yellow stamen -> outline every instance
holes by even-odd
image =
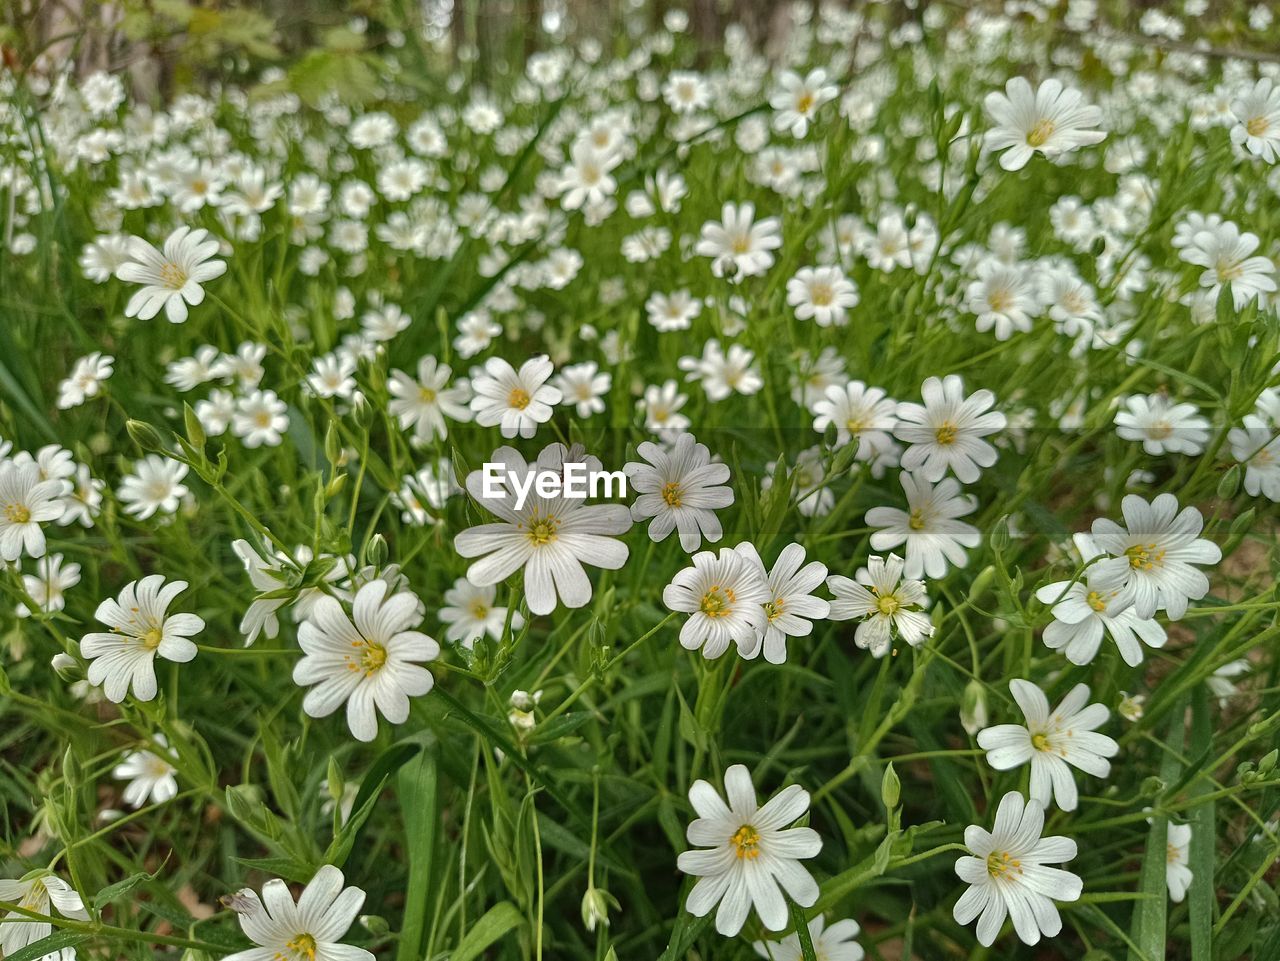
[[[665,485],[662,489],[661,494],[662,498],[666,504],[672,507],[678,507],[682,506],[682,493],[679,483],[672,482]]]
[[[1040,120],[1027,135],[1027,144],[1034,148],[1042,147],[1056,131],[1056,124],[1051,120],[1046,118]]]
[[[1009,877],[1015,874],[1022,874],[1021,862],[1009,852],[993,852],[986,857],[987,870],[991,877],[997,879]]]
[[[736,858],[753,860],[759,857],[760,853],[759,847],[760,835],[752,825],[744,825],[730,838],[730,844],[735,850]]]
[[[163,285],[175,290],[181,289],[188,281],[188,274],[177,265],[171,262],[164,262],[159,272]]]
[[[1138,544],[1126,549],[1125,554],[1129,559],[1132,568],[1136,570],[1150,571],[1163,564],[1164,551],[1158,549],[1156,544],[1139,545]]]
[[[712,585],[702,598],[699,609],[707,616],[713,618],[726,617],[733,613],[733,607],[736,597],[734,590],[718,585]]]
[[[519,410],[523,410],[528,406],[531,401],[529,393],[520,387],[516,387],[511,390],[508,397],[508,405],[513,408]]]
[[[29,522],[31,517],[29,509],[24,505],[17,503],[10,503],[4,507],[4,514],[7,520],[13,524],[25,524]]]
[[[950,445],[956,442],[959,427],[948,421],[937,427],[935,431],[936,442],[940,445]]]

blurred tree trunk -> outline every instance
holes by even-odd
[[[524,6],[525,12],[523,24],[523,48],[526,59],[541,48],[541,32],[543,13],[543,7],[542,0],[525,0]]]
[[[690,10],[691,32],[698,44],[698,61],[700,66],[705,66],[711,56],[721,45],[723,36],[717,0],[692,0]]]

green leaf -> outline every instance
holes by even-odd
[[[1191,948],[1192,958],[1210,958],[1212,949],[1212,925],[1216,906],[1215,871],[1216,836],[1215,829],[1215,801],[1209,800],[1198,804],[1192,809],[1189,866],[1192,872],[1192,881],[1188,896]],[[1212,745],[1214,731],[1210,711],[1210,699],[1207,685],[1201,683],[1192,693],[1191,754],[1199,756],[1208,752]],[[1206,778],[1199,778],[1189,792],[1192,798],[1210,793],[1212,786]]]
[[[397,775],[397,793],[402,811],[409,871],[405,892],[405,908],[397,952],[397,961],[419,961],[428,905],[439,807],[438,777],[435,745],[426,745],[412,761],[401,767]]]
[[[533,744],[554,741],[571,733],[590,721],[596,716],[595,712],[587,711],[570,712],[555,718],[539,727],[529,738],[529,743]]]
[[[311,865],[291,858],[277,857],[255,858],[237,858],[232,859],[248,868],[301,884],[306,884],[314,876],[316,868]]]
[[[140,872],[131,875],[120,881],[101,889],[92,899],[92,906],[95,911],[100,911],[102,907],[114,902],[130,891],[144,880],[151,879],[154,875],[144,872]]]
[[[476,922],[450,957],[450,961],[472,961],[490,946],[511,931],[524,923],[522,915],[511,902],[503,901],[493,907]]]
[[[66,948],[78,945],[90,939],[92,935],[88,933],[68,930],[57,930],[48,936],[44,937],[13,953],[5,956],[4,961],[35,961]]]
[[[1135,903],[1131,920],[1129,961],[1163,961],[1166,955],[1167,901],[1166,891],[1167,839],[1168,817],[1157,814],[1152,815],[1137,891],[1147,897]],[[1159,778],[1167,785],[1177,781],[1181,764],[1179,760],[1185,742],[1185,712],[1186,702],[1185,697],[1173,711]]]

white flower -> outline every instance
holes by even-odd
[[[733,642],[741,650],[759,650],[758,636],[767,629],[768,620],[764,605],[772,599],[764,571],[754,550],[744,551],[725,547],[717,555],[710,551],[702,551],[691,556],[692,566],[679,571],[663,590],[663,602],[669,610],[690,614],[680,630],[680,644],[688,650],[702,650],[704,658],[713,659],[722,655]]]
[[[890,649],[893,627],[905,643],[918,647],[934,630],[929,617],[922,610],[929,604],[924,583],[917,579],[902,579],[904,562],[897,554],[890,554],[887,558],[873,555],[868,558],[867,566],[856,571],[855,579],[833,574],[826,582],[834,597],[830,605],[831,620],[861,619],[855,631],[855,644],[878,658],[884,656]]]
[[[97,352],[93,352],[77,361],[70,375],[59,385],[58,409],[69,409],[83,404],[87,399],[97,396],[103,383],[113,374],[114,358]]]
[[[861,961],[866,956],[863,948],[854,940],[861,930],[857,922],[851,919],[843,919],[827,927],[822,914],[809,921],[807,925],[816,956],[823,961]],[[756,954],[767,961],[803,961],[803,953],[799,936],[793,933],[778,941],[755,941],[752,946]]]
[[[177,795],[176,768],[164,757],[177,758],[176,752],[170,748],[164,734],[155,734],[154,739],[160,750],[160,754],[147,750],[138,750],[127,753],[119,764],[113,769],[112,776],[117,779],[129,781],[123,792],[122,800],[134,809],[142,807],[149,799],[155,803],[164,803]]]
[[[996,125],[985,134],[985,146],[992,151],[1004,151],[1000,158],[1000,166],[1007,171],[1021,170],[1037,150],[1049,158],[1102,141],[1107,133],[1095,129],[1102,121],[1102,110],[1085,102],[1081,91],[1065,88],[1056,78],[1045,81],[1033,92],[1026,78],[1015,77],[1006,82],[1005,93],[991,92],[984,99],[985,109]]]
[[[981,538],[976,528],[957,519],[973,512],[977,506],[976,498],[961,493],[959,485],[954,478],[945,478],[935,485],[904,470],[900,475],[900,481],[907,498],[908,510],[875,506],[864,516],[868,525],[879,529],[870,536],[872,550],[887,551],[905,543],[906,560],[903,573],[909,578],[919,578],[923,573],[932,578],[943,577],[949,564],[962,568],[968,563],[964,548],[978,547]]]
[[[829,602],[811,593],[826,579],[827,567],[817,560],[805,564],[806,551],[799,543],[789,544],[780,552],[772,570],[766,573],[762,560],[752,543],[743,542],[735,548],[738,554],[753,559],[764,576],[769,596],[762,604],[765,615],[765,626],[757,633],[754,644],[738,644],[741,657],[752,659],[762,651],[766,661],[775,664],[786,663],[786,642],[788,637],[808,637],[813,631],[813,621],[827,618],[830,611]]]
[[[789,913],[782,892],[801,907],[813,906],[819,894],[818,885],[799,861],[817,856],[822,846],[821,838],[809,827],[788,828],[809,810],[810,796],[800,785],[790,785],[760,807],[747,767],[733,764],[724,774],[726,802],[706,780],[696,780],[689,790],[689,800],[698,816],[687,828],[687,839],[694,849],[679,854],[678,867],[684,873],[698,878],[686,901],[685,909],[698,918],[707,915],[717,904],[716,931],[729,938],[739,934],[753,905],[764,926],[773,932],[786,928]]]
[[[837,444],[844,445],[855,439],[859,445],[854,458],[859,461],[869,461],[894,445],[890,434],[896,425],[897,402],[887,397],[883,388],[867,387],[862,381],[854,380],[843,386],[833,384],[826,388],[822,398],[813,404],[814,430],[823,431],[833,424],[837,430]]]
[[[1241,428],[1233,428],[1227,436],[1234,458],[1244,466],[1243,488],[1251,496],[1264,496],[1271,500],[1280,502],[1280,435],[1261,418],[1255,415],[1245,415]]]
[[[1251,89],[1231,101],[1230,110],[1236,121],[1230,132],[1230,136],[1233,143],[1242,145],[1251,153],[1269,163],[1276,163],[1280,156],[1280,88],[1271,77],[1262,77]]]
[[[656,292],[650,295],[645,303],[648,322],[661,333],[687,329],[691,326],[692,320],[698,316],[702,307],[702,302],[686,290],[678,290],[669,295]]]
[[[802,268],[787,284],[787,301],[795,310],[796,317],[801,320],[812,319],[821,327],[846,325],[848,321],[847,311],[859,302],[857,287],[846,278],[839,267]]]
[[[66,487],[60,478],[43,479],[40,464],[33,460],[23,462],[0,458],[0,559],[11,562],[25,554],[36,559],[44,555],[47,546],[41,523],[59,520],[66,509],[64,498]]]
[[[1110,711],[1101,703],[1088,704],[1090,689],[1084,684],[1076,685],[1052,711],[1043,690],[1026,680],[1012,679],[1009,688],[1026,719],[1026,726],[1003,724],[980,731],[977,736],[977,744],[987,752],[987,762],[997,770],[1008,770],[1030,762],[1030,797],[1042,806],[1048,806],[1051,797],[1063,811],[1075,811],[1079,793],[1068,764],[1102,779],[1111,773],[1108,759],[1118,752],[1119,746],[1115,740],[1094,730],[1109,720]]]
[[[1076,857],[1077,847],[1073,840],[1059,836],[1043,837],[1044,809],[1034,800],[1025,801],[1019,792],[1008,792],[1000,801],[991,833],[976,824],[965,828],[964,841],[972,856],[959,857],[955,865],[956,874],[970,886],[959,898],[952,913],[957,923],[965,925],[978,918],[977,939],[984,947],[993,944],[1007,916],[1011,916],[1017,935],[1026,944],[1037,944],[1042,936],[1055,937],[1063,928],[1055,901],[1077,901],[1081,895],[1082,880],[1067,870],[1047,866],[1051,863],[1064,863]]]
[[[1126,398],[1125,409],[1117,411],[1115,418],[1118,436],[1126,440],[1141,441],[1145,452],[1153,456],[1168,452],[1195,455],[1202,451],[1209,436],[1209,423],[1192,403],[1174,403],[1163,392],[1147,396],[1136,395]]]
[[[1035,286],[1030,272],[1020,265],[1008,265],[995,260],[986,260],[977,266],[977,279],[969,284],[966,291],[966,307],[976,317],[975,326],[978,332],[983,333],[993,329],[997,340],[1004,341],[1009,339],[1015,331],[1028,332],[1032,329],[1032,317],[1039,309]]]
[[[438,612],[439,619],[447,626],[445,636],[447,640],[459,642],[470,649],[475,640],[487,634],[493,641],[500,641],[505,628],[509,611],[508,607],[495,605],[497,589],[494,585],[479,586],[462,577],[455,580],[453,586],[444,593],[444,605]],[[524,616],[517,611],[510,612],[512,631],[518,631],[524,627]]]
[[[53,875],[44,875],[24,880],[0,879],[0,900],[44,916],[49,916],[51,903],[63,917],[84,921],[90,920],[81,898],[66,882]],[[50,935],[53,929],[51,923],[31,920],[10,910],[0,921],[0,949],[6,958]]]
[[[997,454],[994,448],[982,438],[1006,427],[1006,418],[1001,412],[988,410],[995,404],[995,395],[983,388],[965,398],[963,380],[958,375],[949,375],[943,379],[932,377],[926,379],[922,387],[923,405],[904,402],[898,404],[895,437],[909,446],[901,456],[901,465],[904,470],[915,472],[925,480],[935,482],[941,480],[949,468],[962,483],[975,483],[980,477],[980,468],[990,467],[996,462]]]
[[[1054,582],[1041,587],[1036,592],[1037,599],[1052,606],[1053,623],[1046,627],[1043,634],[1044,643],[1052,650],[1061,650],[1068,660],[1077,665],[1090,664],[1096,656],[1105,632],[1111,636],[1126,664],[1136,666],[1143,660],[1142,643],[1157,649],[1163,647],[1167,640],[1166,630],[1154,619],[1138,617],[1133,608],[1117,603],[1118,592],[1099,590],[1088,584],[1089,569],[1084,580]],[[1103,555],[1089,534],[1077,533],[1074,539],[1083,560],[1087,562]]]
[[[250,449],[262,446],[278,446],[282,439],[282,433],[288,429],[289,421],[286,404],[272,390],[257,390],[238,400],[231,424],[232,432],[241,439],[245,447]]]
[[[407,590],[387,596],[390,585],[379,577],[363,585],[355,595],[350,619],[337,599],[327,594],[318,598],[298,632],[298,642],[305,655],[293,668],[293,681],[300,686],[315,686],[305,696],[302,709],[312,717],[326,717],[346,703],[348,728],[359,741],[372,741],[378,732],[378,711],[392,724],[404,723],[410,711],[409,697],[427,694],[433,686],[433,675],[417,662],[435,660],[441,649],[431,637],[410,628],[422,622],[420,600]]]
[[[672,73],[664,84],[662,90],[663,97],[672,110],[678,113],[692,113],[704,108],[709,104],[711,91],[709,85],[697,73],[677,71]]]
[[[1180,253],[1181,260],[1204,268],[1200,278],[1200,285],[1207,290],[1208,296],[1216,300],[1224,284],[1230,284],[1234,308],[1239,311],[1261,294],[1276,292],[1277,284],[1274,275],[1277,266],[1267,257],[1254,254],[1260,243],[1258,236],[1250,232],[1241,232],[1236,224],[1229,222],[1208,225],[1193,236],[1192,240]]]
[[[674,379],[668,379],[661,385],[647,385],[640,405],[643,411],[645,429],[655,433],[672,433],[687,429],[690,425],[689,419],[678,412],[688,400],[687,395],[679,393],[679,385]]]
[[[718,340],[712,339],[705,344],[702,357],[685,356],[679,359],[678,365],[681,370],[686,372],[686,379],[691,382],[700,381],[710,401],[720,401],[728,398],[734,391],[749,396],[759,391],[763,385],[763,379],[754,365],[754,353],[736,344],[730,345],[727,354],[722,351]]]
[[[678,436],[669,449],[652,442],[641,442],[636,453],[644,460],[625,463],[624,468],[632,488],[639,495],[631,507],[631,518],[638,523],[653,517],[648,529],[649,538],[660,543],[674,530],[678,530],[682,549],[687,553],[696,550],[704,540],[714,543],[719,541],[723,533],[721,524],[714,511],[728,507],[734,502],[733,489],[725,485],[731,473],[727,465],[712,462],[707,446],[697,443],[693,434],[685,433]]]
[[[401,517],[404,522],[416,526],[439,523],[440,515],[449,497],[460,491],[455,479],[452,464],[446,458],[437,462],[424,465],[417,473],[403,477],[401,489],[392,495],[392,501],[401,508]]]
[[[210,259],[219,251],[219,241],[208,238],[208,230],[183,227],[175,229],[164,242],[163,251],[158,250],[142,238],[131,237],[129,243],[130,260],[117,268],[116,275],[121,281],[144,284],[143,288],[132,296],[125,309],[125,316],[146,320],[152,318],[163,308],[169,321],[176,324],[185,322],[188,316],[187,305],[198,306],[204,299],[203,284],[222,275],[226,269],[226,262]]]
[[[582,419],[604,411],[605,407],[603,396],[608,394],[612,386],[612,375],[607,372],[599,372],[598,364],[593,360],[561,368],[552,385],[562,393],[561,404],[574,406],[576,414]]]
[[[445,438],[448,432],[444,417],[461,422],[471,421],[473,414],[466,404],[470,398],[469,391],[464,385],[448,386],[452,371],[448,365],[440,364],[434,356],[426,355],[419,360],[417,381],[400,370],[392,370],[388,388],[392,396],[388,406],[389,413],[397,417],[402,428],[413,427],[417,438],[422,441]]]
[[[163,575],[154,574],[127,584],[116,599],[106,599],[96,609],[95,618],[109,627],[112,631],[89,633],[80,640],[81,654],[89,660],[88,679],[92,685],[101,686],[108,700],[120,704],[131,688],[136,698],[145,701],[154,698],[158,689],[154,663],[157,656],[178,663],[190,662],[197,655],[197,646],[189,639],[204,629],[206,623],[198,615],[187,613],[167,614],[168,606],[189,585],[180,579],[166,584]]]
[[[621,161],[621,156],[615,152],[597,150],[589,140],[579,140],[572,145],[569,162],[560,171],[558,187],[561,194],[561,205],[566,210],[578,210],[585,205],[601,203],[615,192],[617,185],[615,178],[609,174]]]
[[[820,106],[836,98],[839,92],[835,85],[827,82],[827,73],[821,68],[815,68],[802,78],[796,72],[786,71],[779,77],[777,88],[770,98],[770,105],[774,110],[773,125],[775,130],[788,132],[796,138],[805,138],[810,121]]]
[[[270,594],[287,586],[288,579],[278,560],[268,559],[246,540],[238,539],[232,542],[232,548],[243,564],[253,587],[260,594]],[[247,648],[264,632],[268,638],[276,638],[279,628],[277,612],[289,602],[287,597],[259,597],[253,600],[243,616],[239,628]]]
[[[339,941],[352,925],[364,902],[366,892],[356,887],[344,887],[345,879],[340,869],[327,864],[318,869],[295,903],[284,880],[274,879],[263,884],[261,900],[256,892],[246,888],[237,893],[239,922],[243,932],[257,947],[227,955],[225,961],[373,961],[374,955],[368,951]]]
[[[724,277],[728,271],[734,280],[762,274],[774,264],[773,251],[782,246],[780,220],[772,217],[754,223],[755,205],[749,202],[739,205],[727,202],[722,206],[722,222],[708,222],[704,224],[695,251],[698,255],[712,258],[712,272],[717,277]]]
[[[36,563],[37,575],[22,574],[23,588],[40,610],[47,613],[63,610],[65,606],[64,592],[79,583],[81,567],[78,563],[65,563],[62,553],[40,557]],[[33,613],[25,603],[20,603],[15,610],[19,617],[27,617]]]
[[[1191,565],[1212,565],[1221,560],[1221,551],[1215,543],[1199,537],[1204,519],[1196,508],[1188,506],[1179,513],[1177,497],[1165,492],[1150,502],[1135,494],[1125,495],[1121,506],[1126,526],[1122,527],[1105,517],[1093,521],[1092,533],[1098,547],[1111,556],[1091,566],[1090,586],[1098,589],[1119,592],[1118,607],[1131,601],[1139,618],[1149,618],[1161,607],[1172,620],[1181,619],[1190,601],[1204,597],[1209,588],[1208,576]]]
[[[552,361],[543,354],[524,361],[518,372],[502,358],[492,357],[484,364],[484,373],[472,378],[471,387],[474,393],[470,403],[477,424],[486,427],[500,425],[501,435],[506,438],[522,437],[527,439],[534,436],[538,425],[551,419],[553,407],[562,401],[562,392],[546,383],[553,373]]]
[[[315,358],[311,374],[307,378],[307,383],[316,396],[323,398],[332,398],[349,399],[357,386],[354,376],[356,369],[356,362],[354,358],[346,354],[335,353]]]
[[[1166,882],[1170,899],[1176,903],[1182,902],[1193,879],[1193,873],[1188,866],[1192,827],[1188,824],[1169,823],[1167,827]]]
[[[119,498],[125,505],[125,512],[140,520],[148,518],[158,511],[168,514],[177,510],[180,500],[188,494],[188,488],[180,483],[189,470],[186,465],[156,454],[150,454],[135,463],[134,472],[124,477],[118,494]]]
[[[543,497],[532,486],[521,508],[515,509],[516,493],[506,484],[502,484],[500,497],[486,497],[482,470],[470,472],[465,485],[474,500],[499,518],[497,523],[484,524],[461,532],[455,538],[455,548],[463,558],[477,558],[466,571],[466,578],[478,586],[496,585],[522,568],[527,605],[533,614],[550,614],[560,601],[570,608],[580,608],[590,600],[593,588],[583,566],[584,562],[613,571],[622,567],[628,557],[628,546],[614,538],[631,528],[631,512],[621,504],[589,504],[585,499],[562,496]],[[517,451],[508,447],[499,448],[491,457],[520,487],[544,471],[562,471],[565,462],[585,463],[588,475],[602,469],[597,457],[572,457],[561,443],[546,447],[532,464],[526,463]]]

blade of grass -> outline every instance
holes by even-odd
[[[1166,957],[1167,898],[1166,892],[1167,842],[1168,817],[1157,812],[1152,814],[1138,887],[1138,892],[1149,896],[1135,903],[1131,921],[1129,961],[1160,961]],[[1173,784],[1178,778],[1185,738],[1185,713],[1186,703],[1185,698],[1174,711],[1165,745],[1166,749],[1161,766],[1160,778],[1166,784]]]
[[[1215,802],[1209,799],[1193,808],[1189,858],[1192,880],[1189,892],[1189,913],[1192,961],[1207,961],[1211,958],[1213,917],[1216,908],[1214,871],[1215,863]],[[1191,707],[1191,755],[1197,756],[1208,751],[1212,743],[1213,731],[1208,687],[1202,683],[1193,693]],[[1190,793],[1192,797],[1209,793],[1212,787],[1205,777],[1194,782]]]

